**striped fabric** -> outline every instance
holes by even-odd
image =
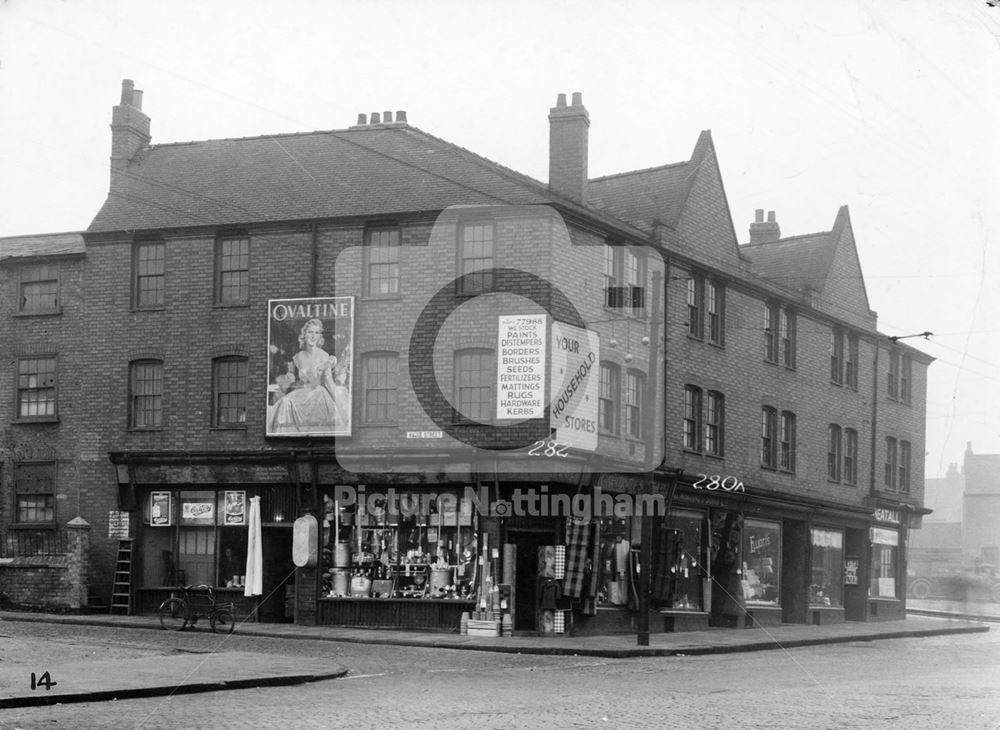
[[[567,525],[566,563],[563,595],[572,598],[580,598],[584,595],[587,561],[590,545],[590,524],[586,522],[578,522],[571,519]]]

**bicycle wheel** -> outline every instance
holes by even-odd
[[[161,626],[163,629],[178,631],[184,629],[188,623],[188,611],[186,603],[180,599],[175,597],[167,600],[162,603],[158,610]]]
[[[232,634],[235,628],[235,620],[233,614],[227,610],[220,610],[212,615],[210,619],[211,630],[216,633]]]

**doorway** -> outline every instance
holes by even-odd
[[[533,631],[538,630],[536,619],[538,599],[538,549],[543,546],[556,544],[555,533],[551,530],[509,530],[506,541],[515,545],[516,549],[515,571],[514,575],[515,585],[514,610],[514,630],[523,631]]]

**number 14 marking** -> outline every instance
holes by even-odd
[[[47,690],[49,690],[58,683],[52,680],[48,671],[45,671],[40,677],[36,679],[36,674],[32,671],[30,678],[31,689],[34,690],[39,687],[43,687]]]

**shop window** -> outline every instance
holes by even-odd
[[[709,280],[706,284],[706,301],[708,320],[708,339],[713,344],[724,345],[725,320],[725,288],[721,283]]]
[[[363,370],[365,401],[365,422],[370,423],[391,423],[397,421],[398,354],[391,352],[365,354],[363,365]]]
[[[165,302],[165,244],[161,241],[143,241],[135,244],[133,252],[133,300],[135,308],[158,308],[163,306]]]
[[[15,463],[14,474],[15,509],[14,522],[19,525],[50,525],[55,523],[55,486],[56,464],[52,462],[42,462],[38,463]]]
[[[131,363],[130,370],[130,427],[137,429],[153,429],[162,427],[163,367],[162,361],[150,360],[142,360]]]
[[[491,421],[493,410],[493,386],[495,379],[494,352],[487,350],[466,350],[455,352],[455,401],[456,407],[454,417],[456,421],[466,421],[487,422]]]
[[[240,357],[217,358],[213,363],[214,409],[214,427],[241,427],[246,425],[247,371],[247,359]]]
[[[828,425],[828,448],[827,471],[828,480],[836,482],[841,481],[842,450],[842,431],[840,426],[835,424]]]
[[[849,428],[844,430],[844,454],[843,483],[850,485],[857,485],[858,457],[858,435],[856,430]]]
[[[643,373],[635,370],[628,370],[626,374],[625,391],[625,431],[628,436],[639,439],[643,437],[642,418],[642,404],[644,399],[645,377]]]
[[[18,308],[18,312],[26,314],[41,313],[51,313],[59,311],[59,268],[57,264],[40,264],[25,267],[21,270],[20,279],[20,292]]]
[[[600,519],[600,567],[601,571],[598,601],[604,605],[619,606],[627,605],[630,599],[633,574],[631,559],[631,519],[618,519],[608,517]]]
[[[394,296],[400,294],[400,232],[397,227],[372,229],[367,231],[365,241],[365,292],[367,296],[374,297]]]
[[[796,467],[796,415],[789,411],[782,411],[780,415],[778,467],[783,471],[794,472]]]
[[[216,303],[223,305],[244,305],[249,303],[250,257],[250,238],[244,235],[220,237],[216,243]]]
[[[692,385],[686,385],[684,396],[683,442],[685,450],[700,452],[702,448],[701,438],[703,413],[702,408],[702,402],[703,394],[701,389]]]
[[[742,587],[745,600],[748,604],[767,605],[780,605],[781,549],[781,528],[779,523],[746,519],[744,525],[743,559],[742,566]]]
[[[22,358],[17,361],[17,419],[22,420],[51,420],[57,417],[57,398],[56,357],[42,357]]]
[[[724,453],[725,419],[725,398],[723,394],[717,391],[707,391],[705,433],[705,449],[706,453],[713,456],[722,457]]]
[[[667,519],[659,532],[660,546],[655,552],[652,591],[653,598],[661,607],[676,610],[704,610],[703,584],[704,572],[703,562],[704,516],[696,512],[676,510]]]
[[[601,363],[599,371],[598,416],[600,430],[609,433],[618,433],[618,409],[620,386],[620,371],[617,366],[609,363]]]
[[[843,606],[843,566],[844,562],[843,545],[843,531],[836,530],[813,528],[811,532],[812,551],[811,556],[811,576],[809,590],[809,601],[810,605],[831,606]]]
[[[896,598],[896,586],[898,555],[898,530],[883,528],[871,528],[871,539],[872,543],[870,573],[870,596],[874,598]]]
[[[474,295],[493,290],[494,244],[494,228],[492,223],[466,223],[459,227],[459,276],[461,277],[459,295]]]
[[[761,466],[768,468],[776,468],[777,464],[777,410],[769,406],[762,407],[761,422]]]

